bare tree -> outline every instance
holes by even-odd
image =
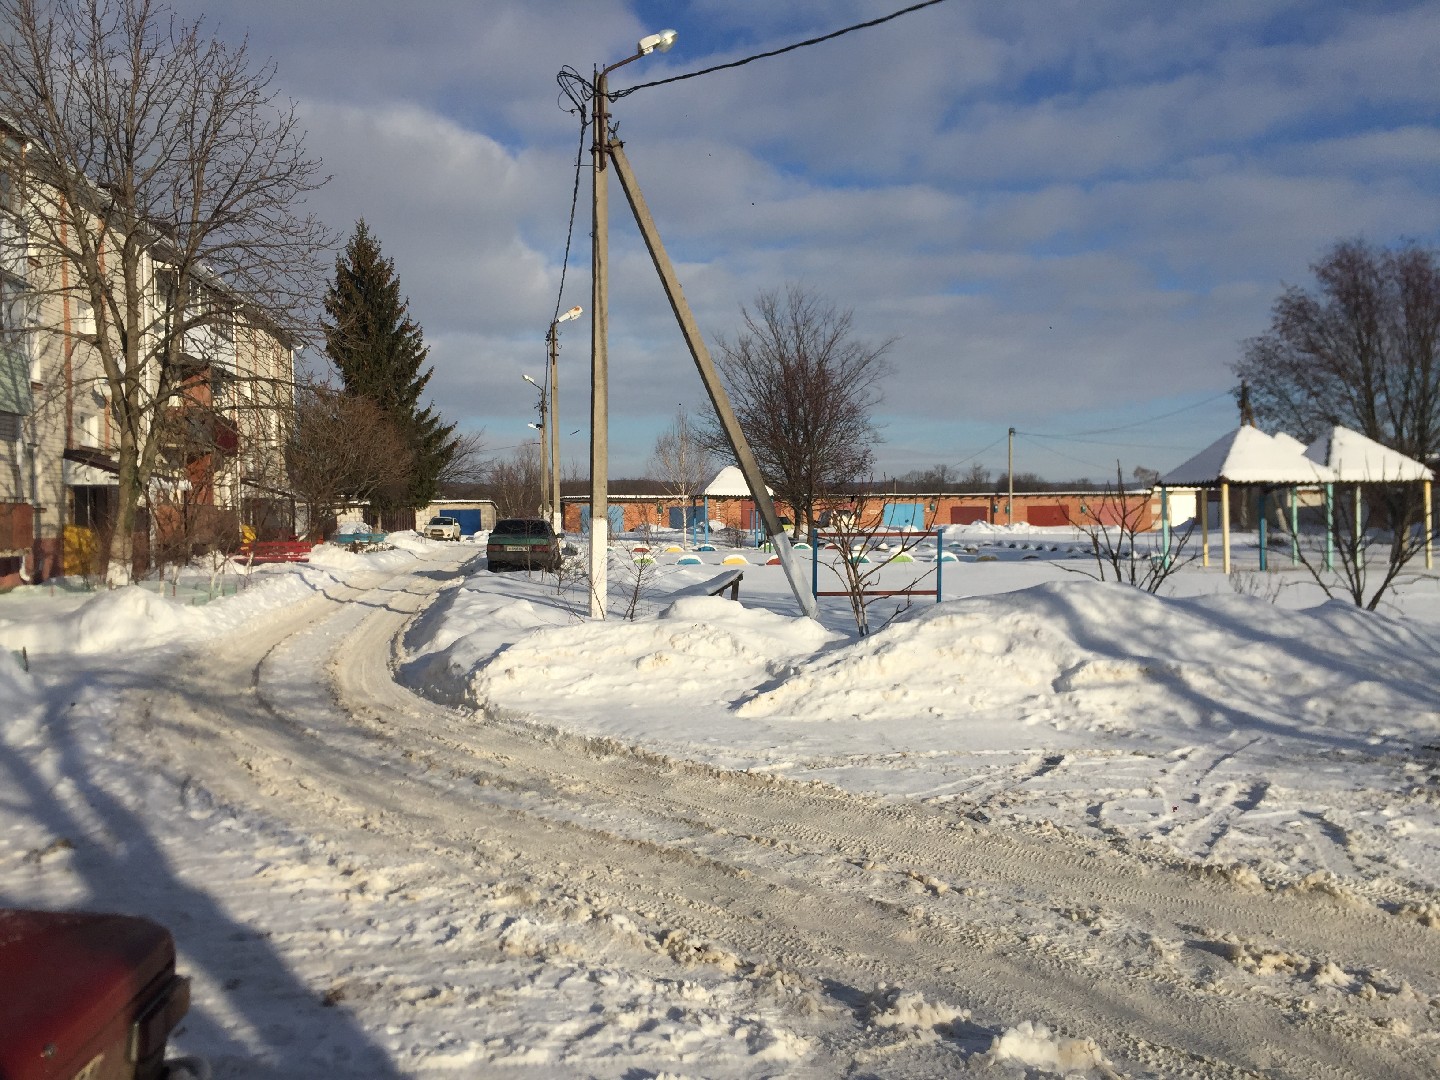
[[[912,600],[905,590],[877,590],[878,579],[887,563],[902,558],[931,538],[933,518],[925,522],[923,530],[900,531],[888,529],[884,524],[883,505],[877,508],[873,496],[857,493],[844,508],[831,509],[829,539],[834,545],[835,557],[827,562],[819,549],[814,553],[841,582],[860,636],[867,636],[872,630],[871,608],[878,603],[888,603],[899,597],[894,609],[880,625],[881,629],[912,604]],[[906,587],[913,588],[935,575],[933,566]],[[817,545],[823,548],[825,536],[816,533]]]
[[[1061,564],[1064,569],[1102,581],[1111,580],[1136,587],[1153,594],[1179,569],[1195,558],[1185,551],[1194,528],[1194,522],[1171,534],[1167,546],[1165,537],[1146,528],[1150,491],[1136,492],[1125,488],[1122,465],[1117,460],[1115,486],[1103,488],[1087,515],[1090,520],[1074,523],[1077,529],[1089,538],[1096,567],[1094,572]]]
[[[958,483],[961,491],[979,491],[988,489],[990,482],[990,471],[982,465],[974,464],[959,478]]]
[[[440,485],[474,484],[483,482],[488,466],[483,456],[485,452],[483,432],[469,432],[454,437],[452,451],[438,478]]]
[[[222,363],[238,335],[257,332],[284,339],[301,325],[323,283],[321,256],[331,236],[305,208],[305,198],[327,180],[306,150],[294,106],[272,90],[273,65],[254,68],[243,44],[231,49],[151,0],[0,0],[0,113],[25,143],[28,250],[35,269],[29,287],[58,301],[35,309],[68,315],[36,327],[38,332],[78,339],[97,355],[117,436],[118,504],[115,511],[113,564],[128,569],[136,514],[157,465],[162,427],[155,419],[183,395],[185,381],[199,366]]]
[[[1255,415],[1309,441],[1337,422],[1420,462],[1440,453],[1440,255],[1408,242],[1394,249],[1376,250],[1358,239],[1336,243],[1311,269],[1318,285],[1312,290],[1289,286],[1275,302],[1269,331],[1245,343],[1243,358],[1234,365]],[[1387,507],[1393,520],[1416,516],[1396,502]],[[1414,486],[1389,492],[1386,499],[1414,499]]]
[[[1290,543],[1292,552],[1328,597],[1345,599],[1360,607],[1376,611],[1386,593],[1405,576],[1405,566],[1426,549],[1426,536],[1422,496],[1419,483],[1372,483],[1363,485],[1335,485],[1324,526],[1290,532],[1290,523],[1283,514],[1277,515],[1277,539]],[[1387,516],[1398,512],[1399,518]]]
[[[744,329],[734,340],[718,339],[716,361],[739,421],[767,483],[779,499],[794,508],[796,538],[813,528],[817,499],[869,474],[878,435],[870,414],[881,399],[881,382],[890,369],[885,357],[891,342],[874,345],[854,337],[852,313],[825,302],[803,287],[791,284],[782,291],[760,292],[752,310],[741,307]],[[712,451],[728,457],[730,449],[716,417],[710,415],[702,439]]]
[[[1440,450],[1440,255],[1410,242],[1379,251],[1359,239],[1337,242],[1311,269],[1318,284],[1313,291],[1289,286],[1274,304],[1270,330],[1246,343],[1243,358],[1235,365],[1247,404],[1262,419],[1272,421],[1309,441],[1340,423],[1419,462],[1430,461]],[[1372,610],[1406,565],[1423,547],[1423,490],[1418,484],[1381,484],[1368,487],[1365,499],[1388,538],[1383,559],[1377,558],[1377,539],[1354,527],[1355,511],[1335,515],[1339,528],[1350,532],[1336,545],[1341,561],[1338,580],[1316,579]]]
[[[305,505],[308,533],[321,536],[332,527],[339,508],[350,502],[367,502],[385,495],[404,491],[411,477],[410,448],[393,421],[372,401],[321,385],[303,387],[297,395],[295,423],[286,448],[287,466],[295,492]]]
[[[543,503],[541,457],[538,442],[528,442],[515,447],[509,454],[490,463],[487,473],[487,481],[501,517],[540,517],[539,507]]]
[[[671,424],[657,438],[652,454],[651,465],[653,475],[662,483],[666,495],[683,503],[686,517],[681,526],[688,531],[690,505],[700,492],[715,470],[715,456],[702,442],[701,432],[697,429],[684,406],[679,406]]]
[[[895,478],[894,482],[900,490],[915,492],[942,493],[957,489],[959,479],[950,465],[942,463],[927,468],[911,470]]]

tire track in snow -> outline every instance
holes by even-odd
[[[1067,1033],[1094,1038],[1120,1067],[1190,1075],[1422,1076],[1430,1071],[1377,1026],[1286,1007],[1265,984],[1249,984],[1197,945],[1225,935],[1347,965],[1383,965],[1433,993],[1437,981],[1428,930],[1322,896],[1252,893],[1054,831],[978,829],[939,807],[883,803],[822,787],[686,765],[506,718],[466,716],[418,698],[392,681],[389,666],[406,619],[440,583],[404,574],[355,603],[322,604],[248,635],[231,668],[249,687],[215,687],[215,717],[192,716],[197,731],[210,722],[255,760],[243,781],[224,775],[223,761],[189,763],[236,799],[253,783],[274,812],[325,825],[337,836],[368,833],[454,863],[457,874],[488,861],[551,890],[582,888],[593,905],[632,910],[659,931],[679,931],[674,947],[788,967],[829,986],[838,1001],[886,983],[972,1008],[981,1023],[1001,1026],[1038,1018]],[[330,679],[305,701],[299,676],[323,639],[333,642]],[[1171,949],[1167,964],[1152,963],[1156,947]],[[234,709],[247,689],[250,708]]]

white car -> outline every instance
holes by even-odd
[[[456,518],[444,516],[436,516],[431,518],[425,527],[424,534],[428,538],[447,541],[460,541],[460,524]]]

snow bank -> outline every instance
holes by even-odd
[[[538,699],[625,703],[629,708],[669,708],[727,704],[753,686],[789,672],[793,664],[838,638],[810,620],[790,618],[715,597],[690,597],[675,602],[656,618],[547,628],[525,635],[475,672],[470,691],[475,701],[501,701],[518,708]],[[643,703],[636,700],[636,683],[644,681]]]
[[[137,586],[99,592],[77,609],[52,620],[0,625],[0,644],[12,649],[24,647],[34,654],[72,653],[88,655],[174,640],[207,620],[198,609],[183,606]]]
[[[1433,632],[1335,602],[1307,612],[1284,611],[1254,598],[1237,596],[1171,600],[1123,586],[1077,582],[1049,584],[998,596],[976,597],[914,610],[876,634],[789,673],[780,682],[749,697],[737,710],[742,717],[833,718],[840,716],[890,724],[920,715],[966,725],[987,714],[1037,718],[1064,729],[1154,728],[1158,717],[1186,729],[1228,730],[1262,721],[1298,737],[1314,737],[1316,727],[1366,736],[1416,725],[1440,728],[1440,703],[1435,699],[1440,641]]]

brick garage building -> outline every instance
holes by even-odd
[[[1015,492],[1013,506],[1007,508],[1008,498],[1005,492],[873,494],[855,502],[843,496],[821,501],[821,522],[828,520],[826,513],[860,507],[860,527],[930,527],[980,524],[1086,528],[1101,525],[1118,525],[1127,507],[1137,531],[1147,531],[1160,526],[1160,498],[1158,490],[1140,489],[1118,495],[1101,491],[1075,492]],[[610,495],[611,532],[642,533],[648,528],[668,527],[691,503],[657,495]],[[756,509],[748,494],[709,498],[709,516],[714,524],[748,533],[754,526]],[[574,496],[564,499],[564,520],[566,532],[581,532],[588,526],[588,497]],[[1173,501],[1182,493],[1172,492],[1171,519],[1187,517]],[[777,500],[777,514],[788,520],[791,508]],[[703,504],[696,502],[695,510],[703,518]]]

